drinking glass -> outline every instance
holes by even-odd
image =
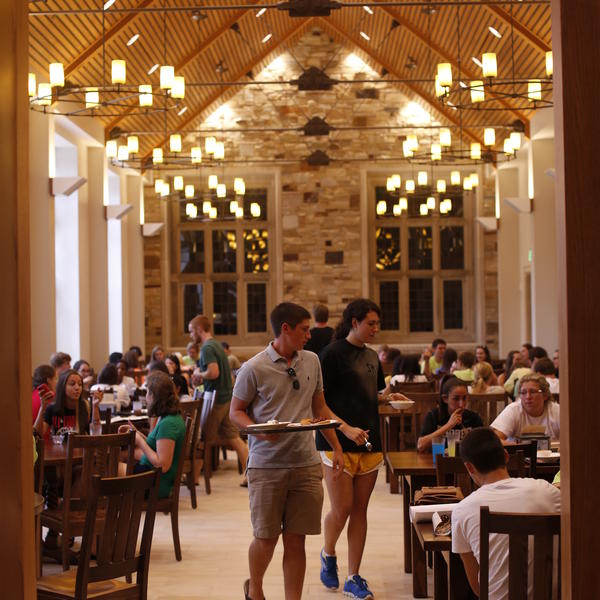
[[[461,440],[461,430],[457,429],[452,429],[454,430],[449,430],[446,434],[447,443],[448,451],[448,456],[452,457],[456,456],[456,442]]]
[[[442,436],[437,436],[432,439],[432,446],[433,464],[436,465],[436,458],[438,454],[443,455],[445,450],[445,438]]]

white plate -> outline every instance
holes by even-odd
[[[560,452],[554,452],[546,450],[539,450],[537,453],[537,461],[555,461],[560,459]]]
[[[247,426],[246,430],[263,431],[267,431],[275,429],[280,429],[290,424],[290,422],[284,422],[270,423],[266,423],[254,424]]]
[[[392,407],[397,410],[405,410],[411,408],[415,403],[416,402],[412,400],[400,401],[392,400],[389,402]]]
[[[334,423],[336,424],[340,422],[337,420],[325,420],[312,423],[302,423],[296,422],[290,423],[286,426],[289,428],[314,427],[312,426],[325,426]]]

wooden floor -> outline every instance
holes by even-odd
[[[212,495],[206,496],[202,485],[198,487],[198,508],[192,511],[187,490],[183,486],[180,507],[180,530],[183,560],[178,563],[174,556],[169,516],[157,514],[152,550],[148,600],[222,600],[243,599],[242,584],[248,576],[247,549],[252,538],[249,514],[247,489],[239,487],[240,477],[237,472],[237,463],[231,453],[212,478]],[[402,551],[403,538],[401,516],[402,496],[390,495],[383,469],[379,475],[369,508],[369,529],[361,574],[366,579],[377,600],[412,598],[412,577],[404,573]],[[322,536],[308,536],[307,541],[307,567],[303,597],[313,600],[331,600],[336,597],[343,598],[342,593],[327,591],[319,580],[319,553],[322,546]],[[269,600],[283,600],[282,547],[279,543],[265,579],[265,597]],[[346,540],[343,532],[337,549],[340,579],[347,575]],[[56,565],[44,564],[44,574],[55,571]],[[326,491],[324,511],[328,509],[328,500]],[[432,594],[431,571],[428,593]]]

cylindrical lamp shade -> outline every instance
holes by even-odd
[[[451,145],[451,133],[450,129],[446,128],[442,128],[441,130],[440,128],[440,138],[439,142],[442,147],[450,147]]]
[[[463,179],[463,186],[464,190],[472,190],[472,182],[470,176],[468,176]]]
[[[171,97],[175,99],[183,99],[185,95],[185,78],[182,76],[175,76],[173,80],[173,84],[171,88]]]
[[[173,85],[174,81],[174,67],[169,65],[164,65],[160,67],[160,89],[171,89]]]
[[[476,142],[472,142],[470,146],[470,156],[472,160],[480,160],[481,158],[481,144]]]
[[[250,212],[252,216],[256,218],[260,217],[261,213],[261,209],[259,204],[255,202],[252,202],[250,208]]]
[[[479,184],[479,178],[478,173],[474,173],[476,172],[472,173],[471,173],[469,177],[470,177],[472,187],[474,188],[478,186]]]
[[[201,147],[197,146],[199,147],[192,147],[191,150],[191,160],[192,164],[202,163],[202,152]]]
[[[452,68],[450,63],[439,63],[437,66],[437,73],[439,85],[444,87],[448,87],[452,85]]]
[[[446,192],[446,180],[444,179],[439,179],[436,184],[437,190],[438,193],[442,193]]]
[[[158,164],[163,163],[163,152],[162,148],[153,148],[152,157],[153,162],[154,164]]]
[[[113,84],[126,84],[126,64],[125,60],[112,60],[111,67],[111,79]]]
[[[216,138],[211,136],[205,139],[205,150],[208,155],[214,154],[215,150],[216,142]]]
[[[165,182],[164,181],[160,194],[162,197],[170,195],[170,187],[169,183]]]
[[[497,77],[497,62],[495,53],[484,53],[482,56],[482,69],[484,77]]]
[[[148,107],[153,105],[152,85],[148,84],[139,85],[139,103],[140,107]]]
[[[547,51],[545,56],[546,62],[546,73],[548,77],[552,77],[553,75],[553,56],[552,51]]]
[[[495,143],[495,129],[493,128],[485,128],[484,131],[484,145],[489,146],[493,146]]]
[[[208,188],[212,190],[216,190],[217,189],[218,181],[218,176],[213,174],[208,176]]]
[[[408,202],[406,197],[401,197],[399,200],[399,205],[401,209],[401,210],[406,211],[408,207]]]
[[[408,140],[404,140],[402,145],[403,147],[403,153],[404,157],[411,157],[413,156],[413,152],[410,147],[410,143]]]
[[[185,197],[188,198],[193,198],[195,195],[195,190],[194,185],[190,184],[186,184],[184,189]]]
[[[239,205],[238,201],[236,200],[231,200],[229,206],[230,213],[235,215],[237,212]]]
[[[473,103],[482,102],[485,100],[485,96],[483,84],[483,81],[478,80],[470,81],[470,90],[471,100]]]
[[[240,195],[244,195],[246,190],[245,185],[244,179],[240,177],[236,177],[235,179],[234,177],[234,190],[236,194]]]
[[[238,206],[238,207],[235,214],[236,218],[243,218],[244,214],[244,210],[242,206]]]
[[[223,183],[219,183],[216,189],[216,193],[218,198],[225,198],[226,196],[226,185]]]
[[[399,189],[401,186],[401,178],[400,174],[393,174],[392,176],[392,180],[394,188],[395,189]]]
[[[441,160],[441,145],[434,142],[431,146],[431,159],[434,160]]]
[[[30,72],[28,75],[28,93],[29,97],[33,97],[32,98],[36,96],[37,86],[36,76],[35,73]]]
[[[164,182],[164,180],[162,179],[156,179],[154,183],[155,185],[155,193],[159,194],[161,193]]]
[[[431,196],[427,198],[427,202],[426,204],[428,209],[430,210],[434,210],[435,208],[435,197]]]
[[[131,154],[134,154],[139,152],[139,141],[137,136],[128,136],[127,139],[127,145],[128,149]]]
[[[224,143],[222,142],[216,142],[215,147],[214,154],[214,158],[217,160],[223,160],[224,158]]]
[[[418,150],[418,140],[417,135],[413,134],[411,134],[406,137],[407,145],[407,147],[413,152]]]
[[[386,182],[386,189],[388,192],[392,192],[395,190],[392,177],[387,177]]]
[[[414,193],[415,189],[415,182],[413,179],[409,179],[405,181],[405,189],[407,193]]]
[[[387,202],[384,200],[380,200],[379,202],[378,200],[376,207],[376,211],[377,215],[382,216],[386,214],[387,210]]]
[[[120,145],[118,146],[117,159],[120,161],[127,161],[129,157],[128,145]]]
[[[116,158],[118,153],[117,142],[116,140],[108,140],[105,145],[106,155],[109,158]]]
[[[184,179],[183,177],[178,175],[174,177],[173,182],[173,186],[174,190],[178,191],[182,191],[184,188]]]
[[[528,99],[531,101],[542,100],[541,89],[541,84],[540,80],[530,80],[528,83]]]
[[[38,88],[37,97],[38,97],[37,104],[45,106],[50,106],[52,102],[52,89],[50,83],[38,83]]]
[[[203,215],[204,214],[209,214],[212,205],[210,201],[203,201],[202,208]]]
[[[100,104],[98,88],[87,88],[87,90],[85,93],[85,104],[86,108],[97,108]]]
[[[426,203],[422,203],[419,207],[419,211],[421,216],[426,216],[428,213],[428,208]]]
[[[181,152],[182,148],[182,139],[180,134],[171,134],[170,137],[170,151],[174,153],[176,153]]]
[[[426,171],[419,171],[418,174],[417,178],[417,182],[419,186],[426,186],[428,182],[428,176]]]
[[[510,137],[508,137],[504,139],[503,150],[505,154],[509,155],[513,155],[515,151],[513,147],[511,142]]]
[[[394,206],[393,204],[393,215],[396,216],[400,216],[402,211],[399,204],[395,204]]]
[[[451,185],[456,186],[460,185],[461,181],[461,173],[458,171],[452,171],[450,175],[450,179]]]
[[[521,135],[519,132],[513,131],[515,132],[511,132],[510,137],[509,135],[511,146],[512,146],[514,150],[519,150],[521,147]]]
[[[190,218],[195,219],[197,216],[197,208],[196,204],[192,203],[187,203],[186,206],[186,215]]]
[[[435,90],[435,96],[439,98],[440,97],[444,96],[446,93],[447,88],[441,85],[439,81],[439,77],[436,73],[434,82]]]
[[[49,66],[49,73],[50,85],[53,87],[64,87],[64,69],[62,63],[50,63]]]
[[[216,219],[218,215],[217,207],[215,206],[211,206],[211,207],[208,214],[210,219]]]

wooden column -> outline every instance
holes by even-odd
[[[559,298],[561,406],[562,549],[562,598],[584,598],[594,596],[600,588],[600,570],[597,565],[597,530],[592,524],[597,511],[596,484],[600,466],[600,454],[595,443],[600,419],[600,407],[596,364],[598,353],[598,314],[600,303],[600,174],[598,150],[600,135],[600,119],[598,114],[600,49],[597,38],[600,31],[600,3],[596,0],[552,0],[552,18],[554,74],[557,245]]]
[[[0,228],[0,255],[2,259],[2,292],[0,296],[0,352],[3,358],[2,392],[0,398],[0,421],[2,428],[0,439],[0,528],[3,542],[0,546],[1,597],[30,600],[35,597],[35,582],[32,439],[31,418],[30,323],[28,159],[28,99],[27,94],[28,44],[27,4],[21,0],[4,0],[0,5],[0,180],[2,184],[2,194]]]

